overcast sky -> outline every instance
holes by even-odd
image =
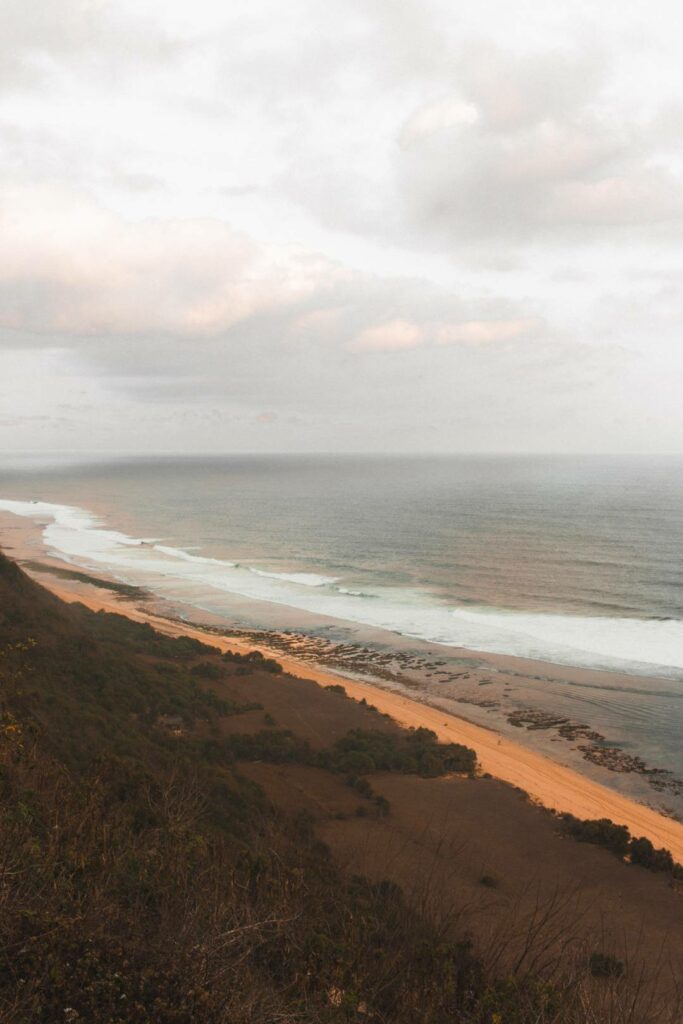
[[[683,451],[683,14],[673,1],[483,0],[466,5],[441,0],[4,0],[0,4],[0,450],[203,451]]]

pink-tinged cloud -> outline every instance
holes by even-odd
[[[472,320],[459,323],[442,324],[435,329],[434,338],[437,344],[444,345],[456,344],[475,345],[488,344],[513,340],[530,334],[539,329],[541,322],[535,318],[523,318],[521,319],[495,320]]]
[[[421,326],[410,321],[394,320],[363,330],[354,340],[350,347],[354,351],[394,351],[411,349],[430,344],[445,345],[481,345],[499,343],[525,337],[539,330],[542,322],[535,318],[517,318],[513,319],[470,320],[451,322],[429,322]]]
[[[411,349],[417,347],[425,342],[426,338],[424,330],[416,324],[405,320],[397,319],[363,330],[355,338],[350,347],[355,351],[376,350],[385,351]]]
[[[216,219],[127,221],[86,198],[69,191],[42,186],[29,186],[0,192],[0,326],[18,330],[63,332],[74,336],[158,332],[190,336],[219,334],[254,316],[296,309],[320,290],[343,277],[343,271],[325,259],[291,248],[263,247]]]

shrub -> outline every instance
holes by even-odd
[[[389,801],[383,795],[376,795],[374,798],[374,802],[378,810],[379,816],[385,816],[389,814],[391,806]]]
[[[369,799],[374,795],[374,792],[371,785],[365,778],[354,775],[350,775],[346,780],[348,785],[361,795]]]
[[[622,976],[624,972],[624,963],[609,954],[599,953],[593,953],[589,959],[589,968],[591,973],[594,977],[607,978],[617,978]]]
[[[629,850],[631,862],[653,871],[674,873],[677,866],[670,852],[664,848],[656,849],[650,840],[644,837],[631,839]]]
[[[632,864],[643,867],[655,872],[667,872],[678,878],[683,879],[683,866],[675,862],[670,851],[664,848],[655,848],[651,841],[645,837],[633,838],[626,826],[614,824],[610,819],[586,820],[578,819],[568,813],[561,816],[565,832],[581,842],[586,842],[605,847],[622,859],[628,857]]]
[[[439,744],[435,734],[425,728],[402,733],[355,729],[336,742],[325,760],[326,766],[336,770],[357,773],[375,771],[396,771],[432,777],[452,772],[473,772],[476,765],[476,756],[473,750],[459,744]]]
[[[256,669],[276,674],[283,672],[282,664],[271,658],[265,658],[263,654],[256,649],[245,654],[229,651],[224,652],[222,656],[223,660],[236,665],[235,674],[242,676],[249,674]]]
[[[595,819],[581,820],[567,813],[563,818],[565,829],[569,835],[579,841],[602,846],[608,849],[621,859],[627,855],[629,848],[630,834],[626,826],[614,824],[610,819]]]

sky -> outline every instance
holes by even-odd
[[[484,0],[463,6],[448,0],[192,0],[2,0],[0,7],[0,451],[203,452],[311,451],[434,452],[683,452],[683,16],[672,0],[550,4],[545,0]]]

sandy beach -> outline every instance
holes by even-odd
[[[313,680],[323,686],[342,684],[351,698],[367,701],[405,727],[425,727],[433,730],[442,741],[462,743],[475,749],[481,771],[524,790],[532,800],[558,812],[567,812],[584,819],[605,818],[627,825],[632,834],[646,836],[657,846],[669,849],[676,860],[683,863],[683,825],[658,813],[654,810],[593,781],[539,753],[514,742],[491,729],[487,729],[440,709],[388,689],[316,667],[263,645],[246,644],[234,638],[160,616],[142,606],[72,580],[67,585],[45,574],[39,574],[40,582],[66,602],[79,601],[93,609],[123,614],[137,621],[146,622],[165,634],[190,636],[224,651],[246,652],[257,647],[265,655],[275,657],[290,675]]]

